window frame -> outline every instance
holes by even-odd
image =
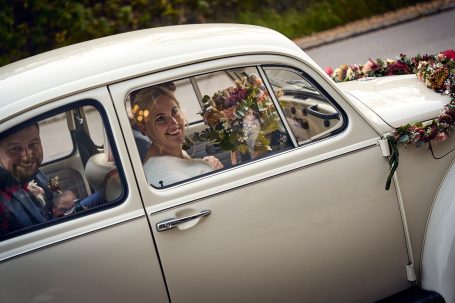
[[[124,106],[126,110],[128,108],[127,104],[131,104],[131,95],[142,89],[171,81],[175,82],[179,81],[188,80],[192,87],[201,111],[203,104],[202,100],[203,96],[196,77],[221,72],[226,72],[231,80],[235,80],[231,74],[232,70],[239,69],[254,68],[262,79],[272,101],[278,114],[278,117],[289,137],[293,138],[294,136],[282,115],[280,114],[281,108],[276,101],[273,91],[269,85],[268,80],[264,75],[264,71],[261,69],[262,64],[245,64],[208,70],[200,73],[194,73],[186,76],[169,79],[162,81],[151,82],[129,90],[124,100]],[[225,168],[206,173],[167,185],[159,187],[151,184],[147,182],[150,188],[161,191],[170,189],[205,178],[227,171],[272,157],[294,149],[300,147],[292,140],[292,145],[280,152],[273,152],[257,158],[243,161],[228,168]],[[202,117],[200,120],[189,122],[187,126],[203,122]],[[145,177],[145,171],[143,168],[142,171]],[[134,129],[130,126],[131,131]]]
[[[263,64],[259,66],[263,73],[270,91],[271,91],[273,96],[272,98],[278,108],[280,113],[284,119],[284,123],[288,129],[287,130],[291,133],[293,143],[295,144],[296,148],[301,148],[332,137],[342,132],[347,128],[348,124],[348,116],[341,106],[334,100],[332,96],[325,91],[320,84],[316,81],[307,73],[297,68],[289,66],[283,65],[267,64]],[[314,89],[318,91],[320,95],[324,97],[338,112],[342,119],[342,124],[340,126],[329,132],[328,132],[323,136],[300,143],[297,141],[295,136],[286,118],[282,108],[279,104],[279,100],[277,99],[266,70],[267,68],[284,70],[295,73],[301,77],[311,85]]]
[[[75,220],[116,207],[124,203],[129,194],[129,189],[121,159],[117,148],[115,142],[111,127],[105,127],[109,125],[109,121],[108,116],[102,104],[94,98],[83,98],[82,99],[65,104],[36,115],[26,120],[16,124],[1,132],[0,135],[7,135],[14,132],[19,128],[26,127],[39,122],[53,117],[54,116],[87,106],[91,106],[97,110],[102,122],[107,141],[109,142],[114,162],[119,175],[120,181],[122,185],[122,194],[116,199],[86,210],[69,215],[53,219],[46,222],[40,223],[14,231],[4,235],[0,235],[0,244],[4,241],[37,231],[47,229],[53,226],[63,223]],[[64,161],[74,156],[77,151],[74,135],[71,135],[73,146],[73,150],[71,154],[45,163],[43,162],[40,167]]]

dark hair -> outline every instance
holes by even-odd
[[[1,141],[14,134],[26,128],[33,126],[37,128],[39,131],[39,126],[38,122],[34,121],[27,121],[9,129],[0,134],[0,141]]]

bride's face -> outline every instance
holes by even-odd
[[[162,148],[163,152],[167,152],[172,154],[172,151],[180,151],[185,137],[185,122],[178,104],[174,99],[166,95],[162,95],[156,102],[150,112],[146,123],[147,131],[152,140],[152,142],[157,144]]]

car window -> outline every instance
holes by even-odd
[[[343,117],[340,112],[328,98],[316,88],[302,72],[294,69],[282,67],[265,67],[264,70],[282,109],[287,122],[296,139],[299,144],[303,144],[314,141],[318,139],[326,137],[338,130],[343,126]]]
[[[292,147],[292,144],[268,91],[256,67],[246,67],[213,72],[168,82],[155,84],[135,90],[127,98],[127,108],[131,115],[130,119],[139,153],[144,165],[144,172],[150,184],[157,188],[163,188],[239,165],[248,163]]]
[[[64,221],[81,217],[121,202],[123,195],[126,191],[121,175],[120,166],[116,156],[115,146],[111,144],[109,128],[105,128],[100,109],[95,105],[73,106],[42,115],[7,130],[0,134],[0,239],[5,239]]]
[[[72,138],[69,130],[65,113],[61,113],[50,118],[40,121],[39,124],[41,132],[49,134],[41,138],[44,156],[43,163],[51,162],[52,161],[69,155],[74,151],[74,146]],[[52,131],[55,129],[61,130],[58,132]],[[61,144],[56,145],[55,142],[60,142]]]

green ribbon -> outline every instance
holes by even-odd
[[[390,153],[389,161],[390,171],[389,176],[388,176],[385,188],[387,190],[389,190],[391,184],[392,178],[398,166],[399,162],[399,154],[397,145],[397,141],[392,137],[390,135],[387,139],[389,145]]]

